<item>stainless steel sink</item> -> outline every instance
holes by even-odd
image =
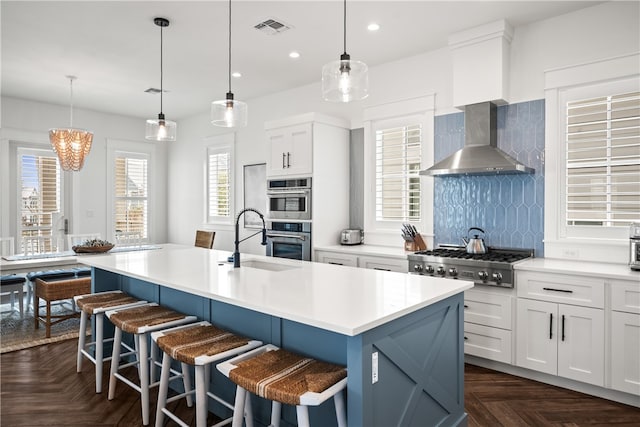
[[[255,268],[265,270],[277,272],[278,271],[283,271],[292,269],[299,268],[298,266],[276,263],[254,260],[248,260],[246,261],[241,261],[241,267]]]

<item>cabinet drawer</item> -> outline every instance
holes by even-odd
[[[405,259],[399,259],[379,257],[360,256],[358,262],[358,266],[364,268],[388,271],[403,272],[405,273],[408,272],[408,261]]]
[[[633,313],[640,313],[640,283],[636,282],[622,281],[610,281],[611,293],[611,302],[612,310]]]
[[[318,262],[331,264],[358,267],[358,260],[357,256],[353,255],[332,253],[330,252],[316,252],[316,259]]]
[[[506,330],[479,325],[466,322],[464,324],[464,353],[509,364],[512,364],[512,332]]]
[[[604,281],[587,277],[541,273],[523,272],[518,272],[516,275],[516,288],[518,297],[590,307],[600,308],[604,308]]]
[[[469,290],[471,291],[465,291],[464,300],[464,321],[476,324],[510,330],[512,329],[513,297]]]

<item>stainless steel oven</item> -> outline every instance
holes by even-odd
[[[311,178],[299,178],[297,179],[286,179],[268,180],[267,184],[268,216],[271,219],[298,220],[311,220]]]
[[[277,222],[273,221],[267,231],[267,242],[266,255],[269,256],[310,261],[311,259],[311,223],[307,222]]]

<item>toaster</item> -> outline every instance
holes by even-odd
[[[346,229],[341,231],[340,243],[343,245],[358,245],[364,243],[364,231],[360,229]]]

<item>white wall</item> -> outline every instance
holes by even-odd
[[[320,82],[255,99],[243,100],[249,104],[249,126],[237,132],[235,206],[237,211],[242,208],[242,165],[266,161],[263,122],[308,112],[319,112],[351,120],[352,128],[362,127],[362,111],[367,107],[429,94],[435,94],[437,116],[457,111],[452,104],[452,66],[448,47],[370,68],[370,97],[363,101],[344,105],[325,102],[321,99]],[[544,70],[633,52],[640,51],[639,20],[640,12],[638,2],[610,2],[515,29],[511,50],[510,103],[544,98]],[[169,230],[169,241],[189,243],[196,227],[201,226],[204,215],[204,187],[202,138],[220,131],[209,124],[208,111],[180,122],[179,141],[170,147]],[[218,228],[215,247],[232,250],[233,238],[230,231]],[[262,249],[257,245],[244,242],[242,251],[252,250],[262,254]],[[242,100],[242,93],[236,93],[237,98]],[[184,188],[194,188],[186,193]]]
[[[107,139],[146,142],[144,138],[145,120],[74,108],[74,125],[95,132],[90,154],[86,157],[83,169],[77,172],[65,172],[72,180],[72,189],[73,205],[71,214],[70,233],[89,233],[98,232],[104,237],[108,236],[107,229],[107,216],[110,211],[106,204],[106,143]],[[69,122],[69,107],[42,103],[21,99],[2,97],[2,126],[0,136],[0,178],[2,192],[0,212],[0,234],[10,236],[15,234],[14,226],[9,220],[9,170],[8,145],[11,140],[38,143],[49,149],[48,130],[55,127],[67,126]],[[163,143],[158,150],[158,172],[156,185],[159,209],[155,212],[157,221],[152,235],[155,243],[167,242],[167,216],[165,207],[167,203],[167,151]]]

